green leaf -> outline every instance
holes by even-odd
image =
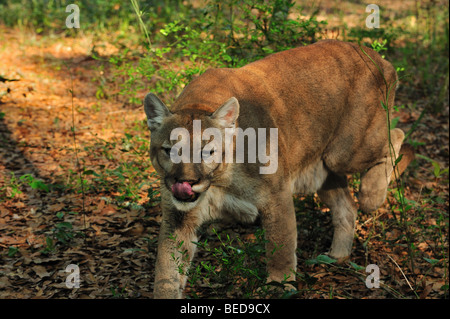
[[[93,175],[97,177],[100,177],[101,175],[97,173],[93,170],[89,169],[91,170],[85,170],[83,171],[83,175]]]
[[[67,222],[62,222],[60,223],[59,223],[55,225],[56,227],[56,228],[60,229],[64,229],[64,228],[68,229],[72,229],[73,228],[71,223]]]
[[[44,190],[45,192],[49,192],[49,186],[40,180],[37,180],[33,182],[31,186],[33,189],[33,184],[35,185],[36,189]]]
[[[420,154],[416,154],[416,157],[420,158],[432,163],[433,162],[434,162],[432,159],[426,156]]]
[[[424,261],[425,260],[431,264],[431,265],[435,265],[435,264],[439,263],[439,260],[435,259],[431,259],[427,258],[424,257]]]
[[[400,154],[396,160],[395,161],[394,165],[397,165],[401,160],[403,156],[403,154]]]
[[[50,251],[54,249],[54,243],[52,238],[47,236],[46,239],[46,245],[47,245],[46,249]]]
[[[8,256],[10,257],[14,257],[17,252],[18,252],[18,248],[16,247],[10,246],[8,250]]]
[[[319,263],[323,263],[330,264],[336,262],[337,260],[330,257],[326,255],[320,255],[317,257],[317,261],[318,259]]]
[[[125,254],[126,253],[141,252],[145,252],[146,250],[139,248],[126,248],[128,249],[124,249]]]
[[[362,270],[366,269],[365,268],[356,264],[352,262],[349,262],[352,267],[356,270],[358,271]]]
[[[396,117],[392,119],[390,124],[390,128],[391,130],[395,128],[397,125],[400,118],[401,117]]]
[[[433,161],[432,164],[434,168],[433,172],[435,177],[437,178],[441,175],[440,172],[441,174],[441,169],[439,163],[438,163],[435,161]]]
[[[335,262],[338,261],[326,255],[320,255],[316,257],[317,258],[307,260],[305,263],[308,265],[321,264],[330,264]]]

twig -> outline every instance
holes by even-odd
[[[419,297],[411,285],[405,274],[402,270],[401,268],[395,260],[388,254],[386,255],[390,258],[400,271],[407,283],[411,290],[413,291],[417,298],[419,298]]]
[[[360,225],[360,227],[364,226],[370,222],[372,221],[374,222],[385,214],[386,213],[382,213],[378,214],[379,213],[378,209],[376,212],[375,210],[376,215],[375,217],[371,217],[366,220],[365,222]]]
[[[75,115],[74,106],[73,75],[69,66],[69,65],[64,62],[63,63],[67,68],[69,73],[71,84],[71,89],[69,89],[71,96],[72,123],[72,127],[73,139],[75,158],[81,186],[82,200],[82,209],[84,229],[86,230],[86,220],[85,201],[85,197],[84,182],[81,169],[80,170],[80,165],[76,138],[75,125]]]
[[[150,50],[152,46],[152,45],[148,31],[146,26],[142,19],[143,13],[139,8],[139,5],[137,1],[135,0],[131,0],[132,5],[138,19],[139,25],[142,31],[143,31],[148,43],[149,47]]]

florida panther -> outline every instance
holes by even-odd
[[[187,277],[179,273],[175,260],[180,257],[180,251],[185,251],[190,262],[194,254],[197,229],[206,221],[219,218],[230,218],[250,223],[260,216],[267,241],[267,253],[278,247],[268,261],[269,280],[281,281],[288,275],[292,281],[296,265],[297,228],[292,193],[316,193],[331,210],[334,233],[329,254],[336,259],[350,256],[353,241],[357,207],[348,190],[346,175],[360,172],[361,176],[359,207],[364,212],[374,211],[384,202],[396,159],[402,153],[398,171],[404,170],[414,155],[406,144],[402,147],[404,133],[397,128],[390,131],[391,147],[388,140],[387,115],[380,102],[393,106],[397,75],[394,67],[373,50],[350,43],[327,40],[310,45],[274,54],[240,68],[210,69],[187,85],[169,110],[161,100],[150,92],[145,98],[144,106],[151,132],[150,158],[161,179],[161,204],[163,215],[159,238],[154,289],[154,298],[181,298]],[[171,156],[175,144],[180,142],[180,136],[173,136],[173,130],[180,128],[194,139],[193,121],[201,121],[201,134],[212,127],[223,136],[227,129],[265,129],[276,128],[278,134],[276,147],[267,140],[267,149],[273,149],[277,155],[276,171],[267,175],[260,172],[261,161],[206,161],[204,157],[213,156],[217,159],[224,159],[227,146],[236,152],[236,138],[225,144],[225,138],[217,139],[222,147],[210,148],[208,154],[202,153],[202,161],[193,161],[194,156],[201,156],[191,152],[186,161],[174,162]],[[214,140],[212,134],[210,139],[200,139],[202,148]],[[176,238],[182,247],[176,247],[170,238]]]

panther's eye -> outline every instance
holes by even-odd
[[[170,156],[171,148],[167,147],[163,147],[162,149],[167,156]]]
[[[211,149],[208,151],[209,150],[204,150],[202,151],[202,155],[203,159],[206,159],[214,155],[215,151],[215,149]]]

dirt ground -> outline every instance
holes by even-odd
[[[5,198],[0,201],[0,298],[111,298],[116,297],[151,298],[157,235],[161,217],[159,206],[146,206],[146,210],[118,205],[103,191],[90,190],[85,197],[74,186],[78,170],[76,156],[85,165],[112,165],[102,157],[101,142],[120,142],[126,132],[132,132],[134,126],[146,124],[143,110],[128,107],[120,98],[103,99],[99,106],[97,78],[108,70],[100,67],[100,62],[89,56],[93,38],[48,38],[2,28],[0,42],[0,75],[20,81],[0,83],[0,131],[0,184]],[[359,215],[354,251],[351,260],[356,265],[377,264],[380,268],[383,284],[381,289],[367,289],[364,270],[352,271],[352,266],[307,265],[303,262],[327,250],[331,237],[329,212],[312,197],[305,201],[298,213],[299,227],[299,271],[315,278],[314,283],[298,281],[299,298],[440,298],[446,295],[442,287],[448,284],[448,213],[441,213],[448,210],[448,179],[435,177],[432,163],[419,158],[405,174],[405,197],[418,203],[420,208],[411,210],[407,220],[411,234],[406,234],[398,221],[402,218],[399,211],[391,209],[394,200],[391,193],[385,205],[372,215]],[[426,113],[418,129],[410,137],[419,142],[416,152],[432,159],[443,169],[448,167],[448,105],[445,117]],[[12,172],[16,178],[28,174],[48,185],[73,185],[69,190],[66,186],[52,187],[47,191],[21,186],[21,193],[13,194],[16,190],[11,180]],[[52,247],[47,238],[56,235],[55,225],[61,221],[73,225],[65,232],[74,235],[69,244]],[[420,116],[423,105],[418,105],[416,109],[402,109],[394,115],[399,117],[398,126],[407,131]],[[69,273],[65,271],[69,263],[80,266],[81,288],[67,289],[65,281]],[[398,105],[411,103],[401,89],[398,93]],[[114,53],[115,48],[104,46],[105,55]],[[76,154],[72,130],[76,126]],[[110,93],[119,89],[110,83]],[[412,244],[414,249],[408,250],[406,246]]]

